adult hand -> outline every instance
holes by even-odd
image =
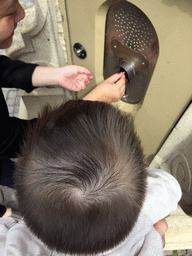
[[[110,77],[102,82],[98,85],[88,94],[84,97],[84,100],[90,100],[108,102],[115,102],[121,99],[125,91],[125,75],[122,73],[118,73],[116,74],[115,74]]]
[[[73,91],[79,91],[85,88],[87,84],[89,84],[90,80],[94,77],[90,74],[92,73],[87,69],[83,67],[74,65],[71,65],[67,66],[58,68],[46,67],[37,66],[34,71],[32,77],[32,84],[37,87],[41,86],[58,85]]]
[[[65,68],[60,68],[59,76],[58,80],[58,84],[63,87],[73,91],[79,91],[86,88],[86,85],[88,85],[93,77],[91,74],[91,72],[87,69],[83,67],[74,65],[70,65],[68,66],[63,67]]]

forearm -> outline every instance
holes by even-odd
[[[52,85],[59,85],[58,82],[58,80],[60,72],[60,68],[46,67],[45,67],[40,66],[36,67],[33,73],[32,78],[32,83],[34,87],[38,87]]]
[[[119,100],[120,100],[121,97],[116,96],[116,95],[112,97],[111,96],[111,95],[106,92],[100,91],[102,90],[97,89],[97,87],[95,88],[82,99],[84,100],[95,101],[110,102],[115,102]]]
[[[32,82],[33,86],[37,87],[42,86],[56,85],[74,91],[79,91],[85,88],[92,78],[91,72],[87,69],[83,67],[74,65],[67,65],[67,66],[55,68],[53,67],[40,67],[40,66],[35,69],[33,74],[32,77]]]
[[[104,81],[98,85],[88,94],[82,99],[86,100],[96,101],[111,102],[115,102],[121,99],[125,90],[125,77],[123,73],[117,73],[119,74],[115,74]]]
[[[102,97],[101,93],[100,96],[94,88],[93,90],[84,97],[83,100],[96,101],[102,101]]]

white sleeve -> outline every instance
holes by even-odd
[[[8,233],[11,228],[16,224],[16,221],[9,217],[3,218],[1,216],[0,221],[0,249],[1,255],[8,255],[6,254],[5,253],[6,249],[6,245]]]
[[[165,171],[157,169],[149,168],[146,170],[148,171],[147,188],[147,193],[143,208],[142,210],[148,215],[153,224],[169,215],[169,214],[177,209],[178,203],[180,201],[182,194],[180,186],[178,182],[172,175]]]
[[[152,228],[150,232],[145,236],[145,240],[140,252],[138,255],[139,256],[151,256],[149,255],[158,256],[164,256],[163,245],[162,238],[158,232],[153,228]]]
[[[0,218],[0,255],[9,256],[19,256],[23,255],[32,256],[48,255],[52,255],[52,251],[47,248],[45,244],[33,234],[25,224],[23,220],[20,220],[18,223],[10,217],[5,217],[7,218]]]

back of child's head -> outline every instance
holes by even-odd
[[[77,100],[79,101],[69,101],[54,111],[46,108],[35,126],[31,129],[23,146],[16,170],[16,187],[20,210],[28,227],[50,248],[60,252],[74,254],[93,254],[106,251],[117,245],[129,234],[138,218],[145,196],[146,184],[146,170],[143,161],[143,155],[139,140],[135,133],[132,116],[124,114],[107,103]]]

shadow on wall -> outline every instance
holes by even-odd
[[[163,3],[171,7],[177,6],[182,12],[186,13],[191,16],[192,16],[192,1],[190,0],[173,0],[175,1],[171,0],[162,0],[162,4]]]

